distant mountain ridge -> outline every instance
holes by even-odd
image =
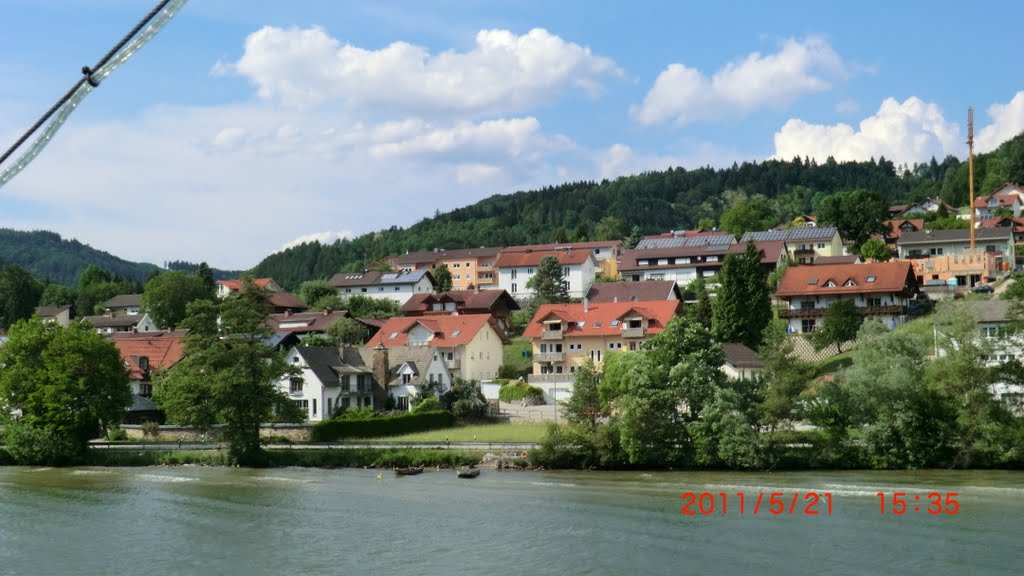
[[[149,274],[161,268],[155,264],[131,262],[72,239],[65,239],[55,232],[45,231],[22,231],[0,228],[0,264],[17,264],[28,270],[39,279],[67,285],[74,285],[79,274],[91,264],[116,275],[143,283]],[[236,276],[239,272],[214,270],[215,278]],[[190,263],[174,262],[177,266],[185,266]]]

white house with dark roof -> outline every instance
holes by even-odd
[[[312,347],[296,346],[287,353],[285,360],[288,364],[300,368],[300,377],[292,379],[284,378],[276,384],[307,416],[307,421],[316,422],[328,419],[338,410],[350,407],[354,408],[373,407],[374,386],[371,366],[352,365],[343,362],[336,347]]]
[[[722,343],[725,362],[720,369],[731,379],[748,379],[761,372],[766,364],[755,351],[741,343]]]
[[[159,330],[155,323],[148,314],[135,315],[115,316],[111,314],[101,315],[86,316],[81,319],[82,322],[87,322],[96,329],[97,333],[104,335],[109,335],[124,332],[154,332]]]
[[[339,296],[343,298],[359,295],[375,298],[394,300],[400,306],[405,304],[414,294],[430,293],[435,290],[435,283],[433,277],[429,271],[425,269],[420,270],[389,272],[369,271],[335,274],[329,281],[332,286],[336,288]]]
[[[106,313],[121,316],[127,315],[132,316],[140,314],[142,309],[142,294],[124,294],[115,296],[102,304]]]
[[[498,288],[502,289],[518,300],[534,297],[537,293],[532,289],[526,285],[536,273],[543,258],[549,256],[555,257],[561,265],[565,284],[570,297],[581,298],[594,282],[599,268],[592,249],[569,249],[514,251],[502,251],[497,258],[496,265],[498,276]]]
[[[436,398],[452,388],[453,376],[441,350],[432,346],[398,346],[386,348],[347,348],[343,350],[344,359],[352,365],[373,366],[374,358],[380,355],[387,359],[388,371],[386,386],[388,397],[396,410],[408,411],[412,409],[412,399],[430,388]]]
[[[56,323],[62,327],[66,327],[70,326],[71,320],[71,305],[63,305],[61,306],[44,306],[36,308],[36,313],[43,322],[52,322]]]
[[[745,247],[737,244],[734,235],[706,235],[687,237],[658,237],[646,238],[639,243],[635,249],[623,251],[619,267],[620,278],[629,281],[673,281],[683,288],[698,277],[714,276],[723,264],[726,256],[731,253],[742,252]]]

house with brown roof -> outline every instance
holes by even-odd
[[[432,275],[429,270],[422,269],[412,271],[384,272],[373,270],[365,270],[361,272],[345,273],[336,274],[330,278],[329,283],[336,288],[339,296],[345,298],[357,295],[394,301],[400,306],[404,304],[415,294],[432,293],[435,289],[435,283]]]
[[[804,266],[788,267],[779,284],[775,295],[786,307],[778,312],[779,317],[789,323],[788,331],[792,333],[808,333],[813,331],[823,319],[830,304],[840,300],[851,300],[865,317],[878,318],[891,328],[905,323],[909,303],[918,291],[917,282],[910,263],[902,261]]]
[[[741,253],[746,247],[737,244],[734,235],[720,234],[714,235],[662,238],[647,238],[640,242],[635,249],[624,251],[619,265],[620,277],[627,281],[660,280],[675,281],[682,289],[698,277],[715,276],[723,264],[726,256],[731,253]]]
[[[392,259],[394,267],[405,272],[423,269],[434,271],[441,265],[446,265],[452,277],[452,290],[471,290],[475,288],[494,289],[497,284],[495,263],[501,248],[474,248],[451,250],[436,249],[432,251],[413,252]]]
[[[69,305],[61,306],[44,306],[36,308],[36,313],[43,322],[54,322],[62,327],[66,327],[70,326],[72,314],[72,307]]]
[[[1014,242],[1018,244],[1024,242],[1024,218],[1015,218],[1004,217],[1000,218],[993,218],[980,221],[979,226],[982,228],[1011,228],[1013,231]]]
[[[600,241],[573,242],[527,245],[511,246],[500,249],[504,253],[560,250],[575,251],[579,250],[592,252],[598,269],[597,273],[607,278],[616,278],[618,274],[617,263],[623,249],[621,240],[604,240]]]
[[[137,315],[141,313],[142,309],[142,294],[124,294],[115,296],[103,303],[105,312],[116,316],[129,315]]]
[[[243,280],[239,279],[229,279],[225,280],[216,280],[216,295],[221,298],[225,298],[233,293],[239,292],[244,284]],[[263,288],[271,292],[280,292],[284,290],[275,282],[273,278],[255,278],[252,283],[259,288]]]
[[[531,341],[533,353],[533,373],[528,377],[531,384],[559,384],[559,390],[548,393],[552,400],[562,398],[571,388],[575,372],[589,358],[600,368],[609,353],[637,350],[643,342],[661,332],[678,311],[678,300],[655,300],[657,301],[583,303],[577,304],[546,304],[541,306],[522,335]]]
[[[615,302],[628,302],[666,300],[683,301],[682,293],[677,283],[671,280],[645,280],[647,281],[619,282],[599,282],[592,285],[585,297],[590,303]]]
[[[928,198],[914,203],[898,205],[891,205],[888,210],[891,218],[896,219],[906,219],[915,216],[922,216],[929,213],[935,213],[939,211],[940,207],[944,207],[949,214],[957,214],[955,208],[936,197],[937,198]]]
[[[411,400],[429,389],[437,398],[451,389],[454,377],[447,364],[444,353],[439,348],[428,346],[411,346],[383,347],[379,346],[373,349],[365,348],[343,348],[343,358],[351,365],[360,365],[370,367],[381,365],[389,367],[386,376],[382,370],[374,371],[374,383],[386,390],[387,398],[396,410],[409,410],[413,408]],[[382,376],[385,380],[382,387],[379,381]]]
[[[267,324],[274,333],[286,333],[300,335],[324,333],[331,324],[341,318],[351,317],[347,311],[322,310],[324,311],[293,313],[289,312],[273,314],[268,317]]]
[[[490,314],[465,314],[467,315],[439,316],[399,317],[388,319],[378,333],[367,342],[365,348],[373,348],[379,345],[389,348],[405,346],[427,346],[437,348],[454,376],[467,380],[482,380],[494,378],[503,362],[504,333]]]
[[[597,274],[597,263],[591,248],[569,248],[544,249],[542,250],[504,250],[499,254],[496,264],[498,275],[498,288],[505,290],[515,299],[520,300],[536,296],[536,292],[526,285],[535,274],[542,259],[548,256],[556,258],[561,266],[565,284],[570,297],[581,298],[593,283]]]
[[[917,232],[925,230],[925,223],[923,219],[894,219],[887,222],[889,232],[885,235],[884,240],[888,246],[895,249],[898,241],[903,234],[909,232]]]
[[[1014,183],[1005,183],[992,193],[976,198],[973,205],[976,217],[980,219],[990,219],[996,217],[995,211],[1001,207],[1012,212],[1012,217],[1017,218],[1022,216],[1022,209],[1024,209],[1024,187]]]
[[[80,321],[89,324],[96,329],[97,333],[106,336],[121,333],[155,332],[159,330],[157,326],[148,314],[135,315],[131,316],[115,316],[112,314],[105,314],[103,315],[94,315],[82,317]]]
[[[508,332],[508,319],[511,312],[520,309],[519,304],[504,290],[482,290],[478,288],[471,290],[441,292],[426,294],[414,294],[398,311],[408,317],[465,314],[488,314],[495,318],[502,330]]]
[[[975,252],[970,252],[971,234],[969,229],[941,230],[927,230],[919,232],[905,232],[897,243],[900,260],[912,261],[919,285],[941,284],[968,289],[979,283],[992,282],[1000,272],[1008,270],[1015,261],[1015,248],[1012,228],[1007,227],[975,228]]]
[[[741,343],[721,343],[726,362],[722,365],[721,370],[731,379],[748,379],[761,372],[764,368],[766,364],[758,355],[754,350]]]
[[[268,299],[273,309],[273,314],[278,314],[290,312],[302,312],[308,309],[306,303],[298,296],[289,292],[281,291],[277,292],[269,292]]]
[[[132,390],[134,394],[146,397],[151,396],[153,391],[152,382],[154,376],[159,372],[168,370],[181,360],[184,354],[184,337],[188,331],[181,330],[177,331],[162,331],[147,333],[120,333],[112,335],[111,340],[120,353],[123,360],[129,371]]]

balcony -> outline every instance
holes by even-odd
[[[815,253],[813,246],[799,246],[793,251],[797,255],[814,255]]]
[[[563,340],[563,330],[543,330],[541,336],[541,340]]]
[[[793,309],[779,310],[778,313],[780,319],[811,319],[824,317],[827,311],[826,307],[820,307],[816,308]],[[858,310],[863,316],[887,316],[892,315],[897,316],[907,314],[907,307],[900,305],[891,305],[889,306],[879,306],[859,307]]]
[[[533,354],[533,362],[560,362],[564,361],[565,356],[564,352],[547,352],[545,353],[537,353]]]
[[[645,328],[641,327],[632,328],[630,327],[623,327],[621,330],[621,336],[624,338],[641,338],[645,336],[646,332]]]
[[[532,384],[543,383],[559,383],[574,382],[575,375],[570,373],[565,373],[561,374],[528,374],[528,383]]]
[[[907,314],[907,307],[900,305],[890,305],[888,306],[871,306],[859,309],[860,313],[866,316],[884,316],[893,315],[898,316]]]
[[[461,363],[459,359],[454,359],[452,360],[448,360],[445,362],[446,366],[449,370],[460,370],[461,366]]]
[[[819,318],[824,316],[828,308],[820,307],[822,308],[783,309],[778,311],[779,318],[784,319],[804,319]]]

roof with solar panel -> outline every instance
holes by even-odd
[[[724,248],[735,242],[735,236],[728,234],[720,235],[697,236],[687,237],[656,237],[643,239],[635,248],[637,249],[682,248],[700,247],[707,246],[721,246]]]
[[[785,241],[818,240],[830,240],[836,233],[836,227],[797,227],[791,229],[748,232],[743,235],[740,242],[745,243],[749,241]]]

